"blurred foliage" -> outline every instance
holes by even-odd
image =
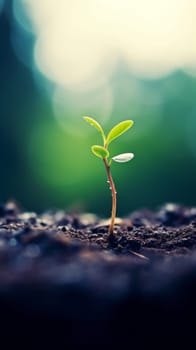
[[[25,207],[30,210],[42,210],[51,207],[65,207],[69,210],[82,210],[95,212],[105,216],[110,216],[111,201],[110,194],[101,162],[93,157],[90,151],[90,146],[98,142],[100,135],[92,128],[87,128],[80,116],[72,112],[70,119],[70,105],[63,112],[64,127],[59,123],[55,117],[51,99],[37,83],[32,70],[18,59],[15,53],[12,42],[12,18],[8,8],[0,17],[0,58],[1,66],[0,70],[1,78],[0,93],[1,97],[0,138],[0,162],[1,166],[0,177],[1,182],[0,193],[0,200],[4,201],[10,198],[14,198]],[[104,122],[101,115],[102,106],[92,115],[102,122],[107,131],[120,120],[131,119],[135,121],[134,127],[118,141],[111,145],[111,154],[130,152],[135,153],[135,159],[130,163],[122,165],[115,164],[112,170],[118,193],[118,214],[123,215],[135,209],[142,207],[152,208],[166,201],[183,203],[189,205],[194,205],[196,192],[195,180],[196,176],[196,78],[181,71],[177,71],[171,75],[159,80],[142,80],[133,75],[122,61],[110,79],[110,84],[113,97],[112,116]],[[91,110],[85,110],[83,114],[93,113]]]

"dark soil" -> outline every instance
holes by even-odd
[[[153,349],[163,347],[184,345],[189,350],[189,345],[194,339],[196,304],[196,209],[170,204],[161,207],[156,213],[146,210],[135,212],[125,218],[116,220],[115,237],[108,239],[108,223],[91,214],[74,215],[58,210],[52,210],[39,215],[22,211],[12,202],[0,206],[0,302],[1,340],[8,344],[3,349],[10,348],[13,341],[19,347],[66,348],[70,349],[84,346],[89,349],[102,346],[122,348],[145,347]]]

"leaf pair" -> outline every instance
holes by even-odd
[[[93,145],[91,148],[92,152],[98,157],[104,159],[108,158],[109,156],[108,145],[114,140],[120,136],[124,133],[130,128],[131,128],[134,122],[132,120],[128,120],[120,122],[120,123],[113,127],[106,137],[105,133],[104,133],[103,129],[99,123],[91,117],[85,116],[84,119],[86,121],[96,128],[101,134],[103,139],[103,146],[97,145]],[[111,159],[115,161],[122,163],[122,162],[126,162],[130,160],[134,157],[133,153],[125,153],[116,156]]]
[[[133,121],[131,120],[122,121],[114,127],[113,127],[107,136],[108,137],[106,137],[102,127],[101,126],[97,121],[90,117],[85,116],[84,119],[86,121],[96,128],[101,134],[104,142],[104,147],[106,147],[115,139],[127,131],[133,125]]]
[[[91,148],[92,152],[98,157],[104,159],[109,157],[109,153],[107,149],[102,146],[97,145],[93,145]],[[112,161],[113,160],[116,162],[122,163],[127,162],[133,159],[134,158],[134,154],[132,153],[122,153],[124,154],[120,154],[114,157],[112,157]]]

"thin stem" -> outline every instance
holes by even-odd
[[[111,220],[109,230],[109,235],[113,235],[114,233],[114,228],[116,213],[116,190],[114,182],[112,178],[111,171],[110,172],[110,167],[106,158],[104,159],[103,159],[107,174],[107,177],[109,182],[112,195],[112,207]]]

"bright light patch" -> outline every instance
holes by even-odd
[[[82,90],[69,90],[58,87],[55,90],[53,98],[54,104],[54,111],[57,118],[60,123],[66,130],[76,134],[76,133],[80,134],[81,132],[80,128],[76,129],[72,121],[74,116],[80,116],[85,114],[92,115],[100,115],[100,120],[105,122],[110,116],[112,112],[113,100],[112,92],[107,83],[96,89],[91,89],[86,91],[86,89]],[[64,122],[66,118],[66,123]]]
[[[120,58],[127,62],[131,69],[139,75],[154,76],[161,76],[169,73],[176,68],[186,68],[196,66],[196,45],[194,45],[196,30],[196,5],[195,0],[107,0],[74,0],[70,1],[62,0],[22,0],[30,17],[32,18],[37,37],[35,48],[35,59],[40,71],[47,77],[56,83],[65,86],[80,86],[101,76],[108,77],[116,61]]]

